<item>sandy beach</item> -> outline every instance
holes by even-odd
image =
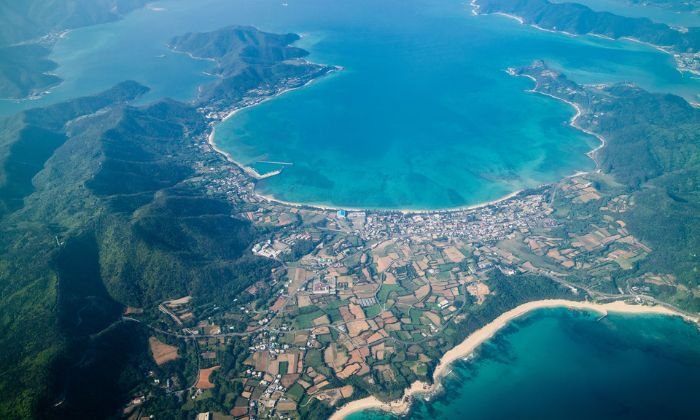
[[[346,207],[315,203],[299,203],[282,200],[268,194],[263,194],[256,191],[257,196],[269,202],[299,208],[305,208],[329,211],[345,210],[346,211],[374,211],[397,212],[408,215],[417,214],[428,214],[447,213],[471,210],[490,206],[510,199],[520,194],[524,190],[517,190],[502,197],[489,201],[479,203],[472,205],[440,209],[394,209],[372,208]]]
[[[634,305],[619,301],[606,304],[599,304],[558,299],[528,302],[502,314],[490,323],[472,333],[461,343],[443,355],[434,372],[432,385],[417,381],[410,388],[406,389],[401,399],[385,403],[373,396],[350,402],[337,410],[329,419],[334,420],[341,420],[356,412],[366,410],[382,410],[399,415],[408,413],[413,397],[423,395],[431,395],[439,391],[441,379],[450,372],[451,365],[456,361],[469,356],[483,343],[490,339],[510,322],[532,311],[549,308],[567,308],[573,310],[584,310],[596,312],[605,315],[609,313],[642,314],[652,314],[681,317],[688,322],[699,323],[698,319],[662,306],[650,306]]]
[[[212,126],[212,129],[208,137],[208,142],[212,149],[221,154],[230,162],[234,164],[250,176],[255,179],[262,179],[262,176],[256,171],[252,168],[234,159],[231,154],[221,149],[216,145],[215,140],[216,128]],[[223,118],[221,122],[223,122],[235,115],[236,113],[245,108],[246,107],[242,107],[232,111]]]

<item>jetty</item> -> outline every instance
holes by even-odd
[[[256,163],[269,164],[282,165],[291,166],[294,164],[290,162],[271,161],[258,161]]]

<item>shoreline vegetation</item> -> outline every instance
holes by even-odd
[[[350,402],[341,407],[331,416],[329,420],[342,420],[355,413],[367,410],[379,410],[398,415],[404,415],[409,413],[414,397],[421,397],[427,400],[441,391],[441,380],[450,373],[452,364],[461,359],[471,357],[478,348],[515,320],[537,310],[562,308],[572,310],[594,312],[606,316],[610,313],[638,315],[659,315],[680,317],[687,322],[698,324],[700,319],[688,315],[660,305],[651,306],[635,305],[619,301],[603,304],[588,302],[571,301],[562,299],[549,299],[529,302],[518,306],[502,314],[492,321],[469,335],[466,339],[443,355],[434,371],[432,384],[417,381],[405,390],[402,398],[388,402],[384,402],[373,396]]]
[[[549,29],[532,22],[527,22],[525,16],[517,14],[515,11],[503,11],[499,10],[495,11],[491,10],[483,12],[478,0],[470,0],[471,13],[473,16],[486,15],[497,15],[509,18],[515,20],[519,23],[546,32],[555,33],[573,37],[589,35],[595,37],[613,41],[618,40],[628,41],[649,47],[661,52],[667,54],[673,58],[676,65],[676,69],[680,74],[687,73],[700,77],[700,70],[697,68],[691,68],[682,66],[679,60],[683,53],[672,45],[659,45],[630,36],[624,35],[615,37],[596,32],[593,28],[586,32],[575,33],[555,28]],[[599,14],[605,13],[611,16],[619,17],[621,16],[612,13],[604,12],[592,12]],[[672,27],[663,24],[670,31],[676,31]],[[546,3],[550,5],[556,5],[556,3]],[[591,11],[587,6],[582,6]],[[687,32],[688,28],[684,28]]]
[[[54,72],[60,65],[50,57],[57,42],[66,37],[72,30],[117,21],[134,11],[146,6],[147,0],[116,1],[112,0],[78,0],[54,2],[48,7],[38,0],[26,0],[12,5],[8,4],[4,6],[3,15],[13,17],[5,22],[6,29],[0,33],[0,54],[4,60],[0,65],[0,101],[7,102],[20,103],[38,100],[52,93],[54,89],[62,85],[65,81]]]

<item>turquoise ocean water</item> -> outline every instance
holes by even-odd
[[[561,309],[550,309],[535,312],[513,322],[478,350],[476,359],[458,362],[444,382],[444,391],[429,402],[417,399],[409,418],[421,419],[688,419],[697,418],[697,396],[700,389],[700,334],[697,328],[677,318],[646,315],[611,315],[598,322],[599,314]],[[349,420],[388,419],[392,417],[374,410],[350,415]]]
[[[634,81],[650,89],[674,91],[690,97],[698,91],[698,82],[676,72],[670,57],[649,48],[626,42],[613,42],[587,37],[567,37],[539,31],[500,16],[471,16],[469,7],[463,2],[392,1],[358,1],[348,2],[310,2],[290,3],[287,9],[306,8],[294,26],[307,37],[299,44],[311,51],[313,61],[342,65],[346,70],[243,112],[217,127],[217,143],[243,163],[255,167],[257,161],[282,161],[292,163],[279,175],[258,183],[258,191],[287,201],[367,208],[447,208],[493,200],[513,191],[554,181],[579,170],[588,170],[594,165],[584,154],[598,142],[566,125],[574,110],[564,104],[527,92],[532,82],[508,76],[504,71],[508,66],[523,66],[540,57],[584,83]],[[324,16],[317,21],[307,17],[314,12]]]
[[[56,47],[51,57],[60,64],[56,72],[66,81],[39,101],[0,101],[0,115],[93,93],[130,78],[153,88],[143,103],[167,97],[188,101],[209,77],[203,73],[210,64],[167,51],[166,40],[187,31],[207,31],[233,24],[254,25],[266,31],[302,33],[301,46],[310,50],[312,61],[342,65],[345,70],[238,114],[218,128],[217,142],[238,159],[251,164],[261,160],[286,161],[295,164],[259,186],[260,190],[291,201],[338,204],[344,206],[438,208],[470,204],[493,199],[520,188],[537,185],[593,166],[585,154],[597,142],[566,125],[573,112],[568,105],[527,92],[531,82],[504,74],[507,67],[524,65],[541,58],[580,83],[634,82],[652,91],[672,92],[697,101],[700,81],[676,72],[671,57],[650,48],[627,42],[614,42],[588,37],[571,37],[534,30],[501,16],[471,17],[466,2],[447,0],[172,0],[154,3],[118,22],[71,31]],[[563,311],[545,311],[518,322],[481,349],[476,360],[458,365],[445,383],[446,392],[429,403],[418,403],[412,415],[418,418],[679,418],[697,412],[700,341],[697,330],[670,318],[612,316],[598,323],[593,315]],[[625,10],[618,0],[595,0],[598,8]],[[649,8],[633,11],[668,21],[674,17]],[[355,418],[375,418],[375,413],[360,413]]]
[[[507,67],[526,65],[539,57],[581,83],[635,82],[650,90],[677,93],[695,101],[700,90],[700,81],[677,72],[669,55],[629,42],[614,42],[588,37],[572,37],[539,31],[500,16],[471,16],[467,2],[451,0],[288,0],[173,0],[154,3],[118,22],[71,31],[56,47],[51,57],[60,64],[56,73],[66,80],[39,101],[0,101],[0,115],[96,92],[125,79],[137,80],[152,88],[144,103],[166,96],[187,101],[209,77],[203,73],[210,64],[167,51],[167,39],[187,31],[206,31],[233,24],[253,25],[269,31],[302,33],[301,46],[310,50],[312,61],[342,65],[345,70],[238,114],[218,128],[217,142],[238,160],[256,167],[259,160],[291,162],[281,174],[259,183],[258,191],[291,201],[371,208],[446,208],[488,201],[519,189],[536,186],[594,166],[584,154],[598,142],[566,125],[574,111],[567,105],[525,91],[532,87],[529,80],[510,77],[504,71]]]

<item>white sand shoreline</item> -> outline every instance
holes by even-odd
[[[375,208],[343,207],[330,204],[308,203],[300,203],[287,201],[279,199],[269,194],[264,194],[256,192],[257,196],[267,201],[287,206],[299,208],[308,208],[329,211],[336,211],[340,210],[351,211],[373,211],[371,212],[401,213],[409,215],[414,214],[430,214],[447,213],[472,210],[490,206],[510,199],[518,195],[525,190],[520,189],[496,199],[471,205],[450,208],[436,209],[384,208]]]
[[[440,360],[433,374],[433,384],[417,381],[405,390],[402,398],[391,402],[383,402],[373,396],[351,402],[341,407],[331,416],[329,420],[341,420],[356,412],[367,410],[381,410],[400,415],[409,413],[413,397],[424,395],[430,396],[440,391],[441,379],[449,373],[451,365],[456,361],[469,356],[482,344],[492,338],[512,321],[536,310],[552,308],[562,308],[597,312],[604,316],[610,313],[639,314],[651,314],[680,317],[689,322],[698,323],[700,320],[696,317],[692,317],[660,305],[652,306],[633,305],[620,301],[604,304],[599,304],[588,302],[571,301],[562,299],[553,299],[528,302],[502,314],[493,321],[472,333],[462,342],[444,354]]]

